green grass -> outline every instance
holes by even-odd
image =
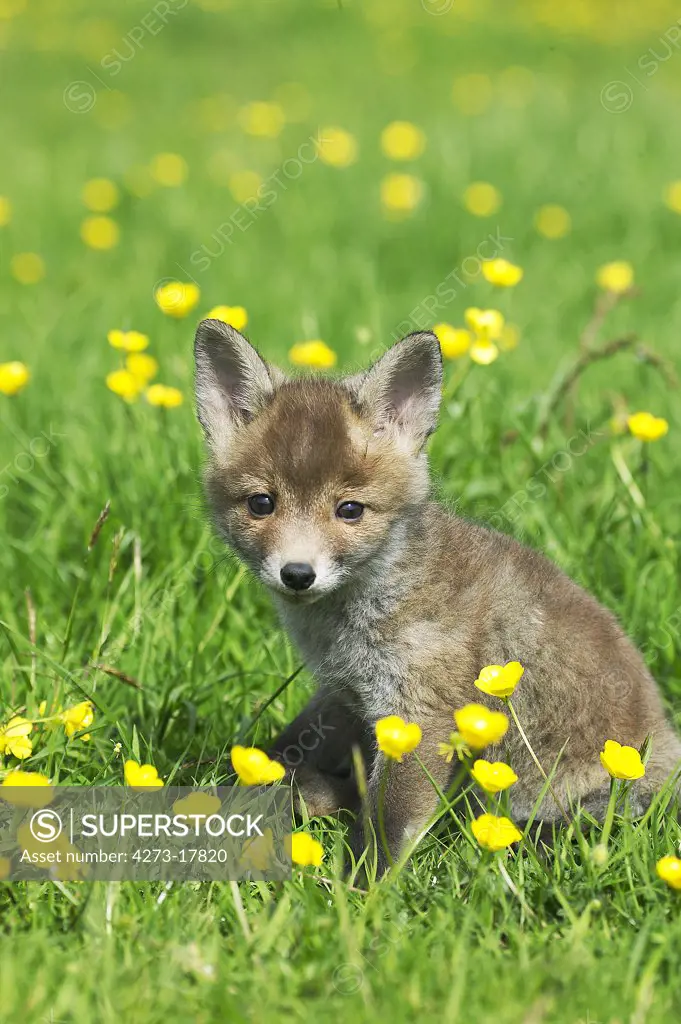
[[[143,5],[111,5],[95,17],[85,4],[34,4],[0,31],[7,101],[0,112],[0,136],[5,143],[0,192],[12,200],[13,221],[0,231],[0,360],[24,359],[33,377],[22,395],[0,401],[0,525],[1,711],[92,697],[98,710],[89,745],[52,731],[25,765],[61,783],[121,784],[123,758],[140,755],[176,784],[219,783],[230,776],[228,748],[270,694],[299,664],[263,593],[212,540],[200,499],[201,440],[190,403],[192,316],[175,322],[158,311],[151,295],[158,280],[193,272],[202,291],[198,314],[221,302],[247,306],[250,338],[275,362],[299,339],[322,337],[338,352],[341,370],[365,365],[412,313],[435,289],[492,232],[508,238],[503,253],[525,267],[523,283],[501,296],[477,277],[433,316],[460,325],[467,305],[498,305],[521,330],[521,344],[488,368],[450,365],[442,424],[430,447],[438,490],[458,512],[495,524],[545,552],[616,613],[645,654],[678,723],[681,696],[678,478],[680,471],[678,393],[659,367],[629,351],[588,367],[571,399],[552,411],[546,441],[533,440],[551,395],[578,355],[580,336],[595,307],[595,268],[611,258],[631,260],[640,292],[610,313],[594,345],[632,333],[667,363],[677,359],[681,312],[678,283],[679,218],[661,202],[665,184],[681,175],[681,140],[676,130],[681,60],[676,51],[647,79],[636,65],[677,17],[665,4],[629,9],[601,4],[586,36],[569,4],[529,3],[516,14],[456,1],[449,15],[428,15],[416,1],[366,5],[235,4],[217,13],[189,4],[141,44],[115,77],[99,64],[148,13]],[[527,852],[503,861],[512,885],[459,835],[428,840],[399,878],[358,893],[341,880],[342,830],[331,821],[311,825],[326,846],[325,883],[306,872],[280,887],[241,883],[246,935],[229,884],[0,884],[0,1020],[34,1022],[394,1019],[482,1022],[666,1022],[679,1018],[680,901],[654,876],[656,859],[679,848],[679,826],[658,810],[641,828],[618,822],[607,866],[594,863],[597,828],[582,843],[565,836],[540,865]],[[209,173],[216,160],[269,177],[323,126],[336,124],[357,136],[360,159],[343,171],[317,161],[306,167],[203,273],[189,259],[238,208],[236,201]],[[114,326],[149,332],[163,381],[182,388],[187,402],[177,411],[125,405],[103,386],[118,357],[105,338]],[[249,138],[232,119],[216,134],[202,128],[195,104],[206,96],[227,93],[238,107],[293,81],[304,84],[310,109],[275,140]],[[394,118],[411,118],[427,133],[427,152],[407,168],[426,182],[426,200],[409,220],[393,224],[380,214],[379,182],[392,167],[377,144],[382,127]],[[102,174],[121,184],[120,244],[109,252],[88,251],[79,238],[83,181]],[[190,165],[186,185],[137,198],[124,188],[127,172],[163,150],[181,153]],[[637,441],[611,435],[610,418],[622,410],[648,409],[670,419],[669,437],[651,446],[646,473]],[[255,739],[263,745],[303,704],[313,683],[303,674],[260,718]],[[450,99],[455,76],[488,74],[492,100],[478,116],[461,115]],[[465,212],[459,197],[470,180],[491,180],[504,196],[500,212],[484,221]],[[532,228],[536,207],[552,201],[566,206],[574,228],[563,240],[547,242]],[[43,255],[47,276],[35,286],[22,286],[9,275],[9,257],[27,249]],[[502,72],[512,64],[532,69],[534,85],[524,103],[511,102]],[[622,79],[633,86],[630,109],[610,114],[599,99],[605,85]],[[73,81],[96,89],[92,110],[72,113],[62,99]],[[87,539],[107,499],[112,511],[88,556]],[[139,683],[137,690],[92,665],[110,665]],[[563,33],[540,24],[541,9],[565,24]],[[27,590],[35,613],[35,648],[31,647]],[[622,480],[628,465],[644,501]]]

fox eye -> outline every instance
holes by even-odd
[[[261,518],[271,515],[275,507],[274,499],[269,495],[264,493],[260,493],[249,496],[247,500],[247,504],[250,512],[256,517]]]
[[[364,505],[356,501],[346,501],[339,504],[336,510],[337,517],[346,521],[354,521],[358,520],[362,517],[364,510]]]

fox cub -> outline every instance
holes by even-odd
[[[472,686],[482,666],[518,660],[526,670],[513,702],[538,757],[548,770],[561,755],[553,788],[559,800],[601,814],[609,787],[598,756],[607,738],[638,747],[651,735],[652,750],[645,774],[632,791],[643,806],[681,762],[681,744],[666,719],[654,679],[612,615],[543,556],[504,535],[455,517],[429,498],[429,476],[425,445],[436,424],[441,395],[442,366],[438,340],[428,331],[407,336],[364,373],[340,379],[290,378],[263,360],[242,334],[218,320],[205,320],[198,328],[195,345],[197,406],[208,447],[207,490],[218,532],[272,593],[279,615],[317,681],[317,695],[274,743],[272,754],[285,763],[311,814],[331,814],[343,808],[358,811],[359,798],[352,770],[352,747],[359,746],[367,766],[369,799],[375,814],[382,768],[373,736],[376,719],[395,714],[422,726],[421,759],[444,790],[453,770],[437,750],[453,729],[452,711],[474,700],[499,707]],[[423,829],[438,802],[433,788],[413,756],[392,764],[384,799],[385,834],[393,857]],[[485,756],[509,762],[520,778],[509,794],[516,822],[528,819],[543,781],[515,728]],[[548,793],[540,810],[544,822],[558,816],[554,798]],[[350,843],[357,853],[364,847],[360,814]]]

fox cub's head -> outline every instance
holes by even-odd
[[[412,334],[398,343],[365,373],[336,380],[313,377],[291,379],[265,362],[241,334],[219,320],[206,320],[199,325],[195,340],[197,412],[205,433],[209,454],[206,483],[217,526],[223,536],[266,585],[292,600],[314,601],[362,576],[362,570],[390,551],[429,490],[424,444],[436,424],[441,392],[442,365],[438,341],[432,333]]]

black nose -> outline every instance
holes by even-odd
[[[283,583],[289,588],[295,591],[300,591],[308,589],[313,583],[316,577],[316,573],[309,563],[291,562],[283,566],[280,571],[280,575]]]

